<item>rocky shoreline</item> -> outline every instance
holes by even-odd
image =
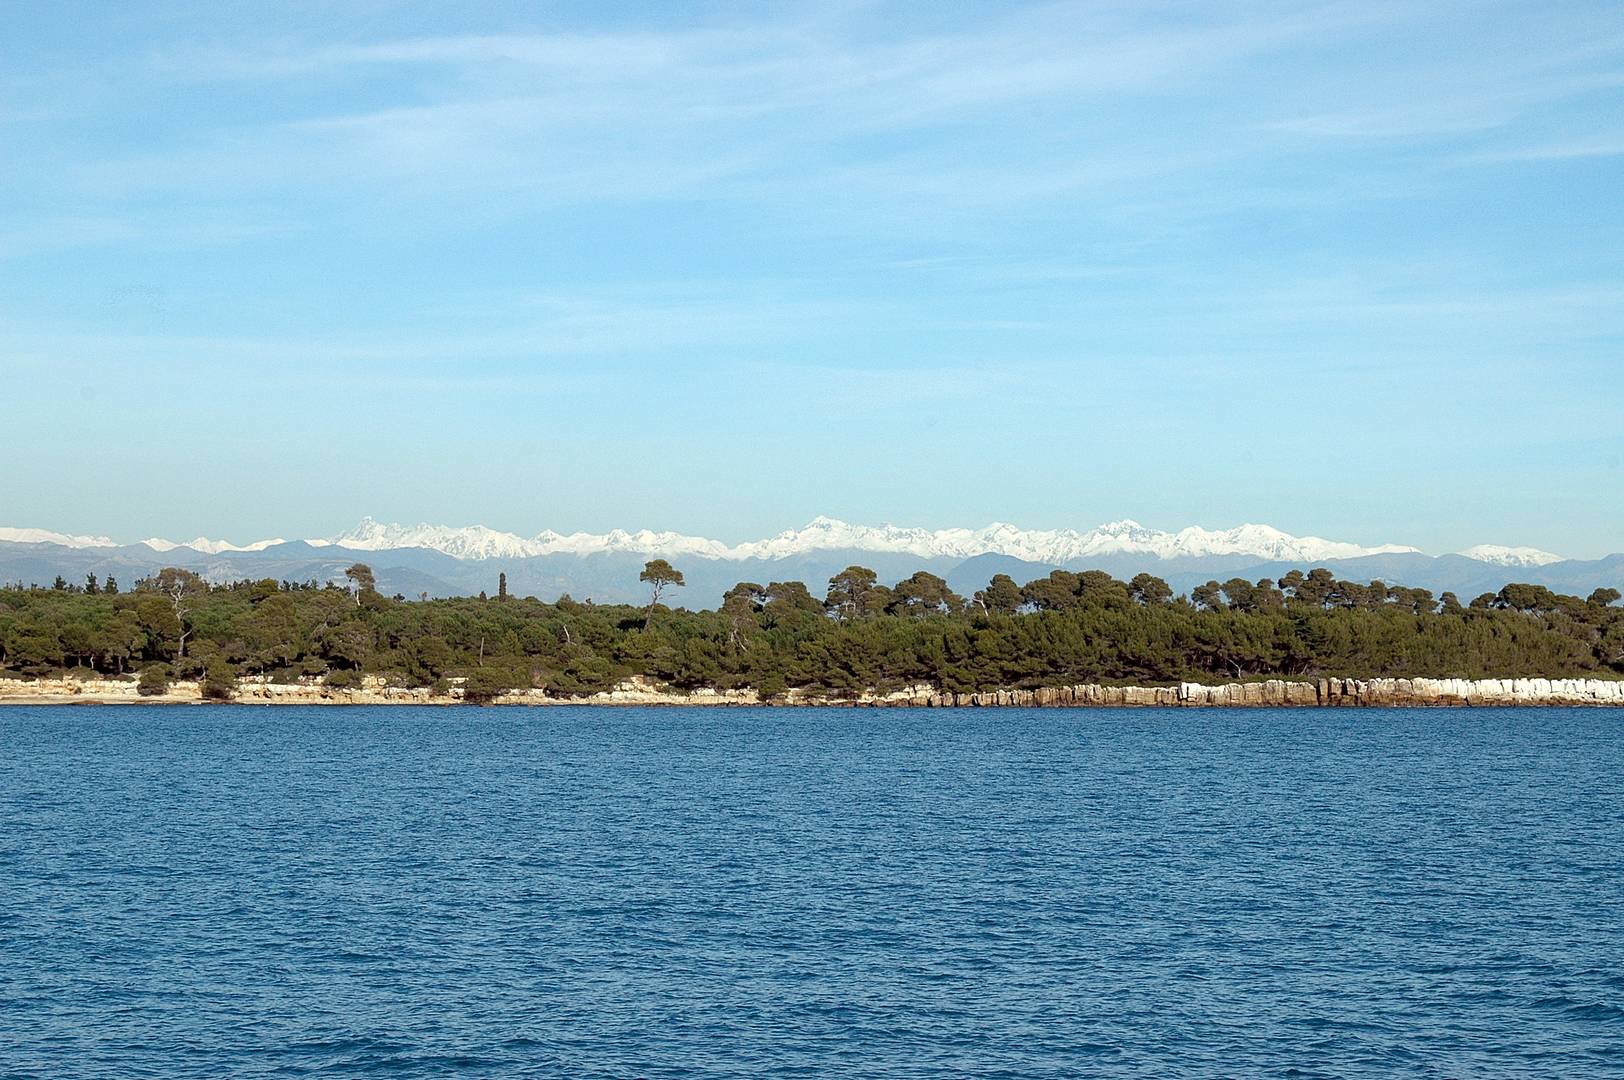
[[[700,690],[682,693],[638,677],[628,680],[609,691],[577,697],[554,697],[538,690],[507,692],[490,704],[521,706],[591,705],[598,706],[797,706],[820,705],[885,707],[1229,707],[1466,706],[1624,706],[1624,680],[1535,678],[1471,680],[1414,678],[1272,680],[1214,685],[1187,683],[1163,687],[1110,686],[1095,684],[957,694],[926,686],[839,700],[795,691],[764,702],[753,690]],[[328,686],[316,678],[286,684],[248,677],[239,681],[231,703],[257,705],[453,705],[466,703],[460,685],[443,692],[393,685],[371,675],[356,688]],[[162,695],[140,695],[134,679],[62,678],[30,680],[0,678],[0,704],[203,704],[199,683],[177,680]]]

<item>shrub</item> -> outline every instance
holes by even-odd
[[[233,666],[222,659],[217,659],[210,662],[200,686],[201,694],[205,700],[220,701],[230,701],[233,695],[236,687],[236,672]]]
[[[172,676],[181,679],[193,679],[202,677],[206,673],[208,660],[208,650],[199,646],[184,656],[176,658],[172,666]]]
[[[517,670],[503,666],[487,665],[470,670],[464,683],[464,700],[475,703],[488,704],[505,691],[529,685],[529,680],[519,674]]]
[[[143,668],[138,678],[137,684],[138,694],[145,696],[154,696],[164,694],[169,688],[169,669],[163,664],[150,664]]]

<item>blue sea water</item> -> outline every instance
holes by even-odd
[[[1595,710],[957,710],[9,708],[0,716],[0,1075],[30,1077],[431,1076],[1624,1077],[1624,713]]]

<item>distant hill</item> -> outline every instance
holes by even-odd
[[[954,592],[969,598],[978,590],[983,589],[995,575],[1005,574],[1020,584],[1046,576],[1060,566],[1024,560],[1003,554],[988,553],[965,559],[943,575]]]
[[[691,607],[714,607],[728,588],[740,581],[800,581],[820,597],[830,577],[851,564],[868,566],[887,584],[922,569],[944,577],[955,591],[968,597],[1001,572],[1023,584],[1059,568],[1103,570],[1125,580],[1142,571],[1159,575],[1181,594],[1208,580],[1278,578],[1293,570],[1324,566],[1342,578],[1455,592],[1464,601],[1513,581],[1541,584],[1559,592],[1584,595],[1601,586],[1624,588],[1624,553],[1597,560],[1567,560],[1511,567],[1458,555],[1430,556],[1415,552],[1387,552],[1340,559],[1263,560],[1240,553],[1162,558],[1147,552],[1118,552],[1051,563],[986,552],[964,557],[852,549],[813,550],[779,557],[724,558],[695,555],[672,557],[689,584],[674,594],[673,603]],[[94,546],[0,540],[0,582],[49,584],[58,574],[77,585],[86,574],[115,575],[125,587],[165,566],[186,566],[215,581],[256,579],[337,581],[352,562],[368,562],[385,594],[446,596],[496,592],[499,574],[506,573],[511,594],[553,600],[564,593],[601,602],[637,602],[646,594],[637,578],[648,552],[612,551],[470,558],[420,546],[359,551],[329,543],[283,542],[252,550],[203,551],[182,546],[160,551],[146,544]]]

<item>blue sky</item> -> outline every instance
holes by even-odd
[[[739,541],[827,514],[872,524],[1082,526],[1127,516],[1160,528],[1265,521],[1290,531],[1444,551],[1476,542],[1531,544],[1582,557],[1624,548],[1624,8],[1600,3],[647,4],[61,4],[11,2],[0,46],[0,523],[118,535],[326,535],[369,515],[513,529],[673,528]]]

